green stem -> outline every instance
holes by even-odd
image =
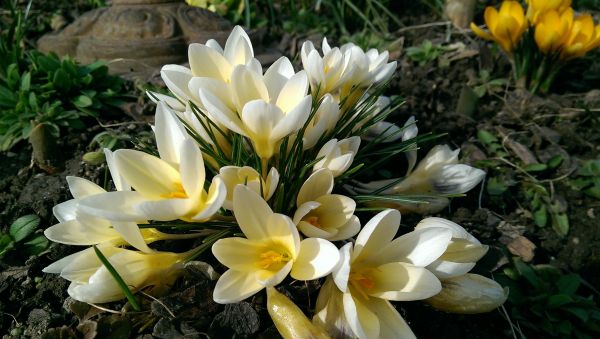
[[[132,292],[126,283],[109,261],[98,248],[94,245],[93,247],[96,254],[100,260],[115,280],[120,288],[123,292],[135,311],[140,311],[141,308]]]

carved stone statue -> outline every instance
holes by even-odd
[[[211,37],[223,44],[231,29],[229,22],[208,10],[189,6],[181,0],[113,0],[113,6],[93,10],[86,13],[60,31],[47,34],[38,40],[38,48],[44,52],[52,51],[61,56],[69,55],[84,63],[89,63],[99,59],[107,60],[111,72],[122,74],[129,73],[150,73],[165,64],[186,62],[187,58],[187,45],[193,42],[204,43]]]

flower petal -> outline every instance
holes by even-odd
[[[227,195],[227,190],[225,184],[218,175],[214,177],[210,186],[203,210],[199,213],[192,217],[192,220],[199,221],[203,221],[212,216],[222,207]]]
[[[390,258],[390,261],[396,261],[409,263],[420,267],[424,267],[430,264],[439,258],[446,250],[452,237],[452,232],[446,228],[434,228],[418,229],[412,232],[406,234],[396,239],[381,253],[381,257]]]
[[[146,253],[150,253],[155,252],[149,248],[145,241],[137,224],[133,222],[120,222],[114,221],[112,225],[116,231],[120,234],[120,236],[132,246],[141,251]]]
[[[103,188],[92,182],[86,179],[72,176],[67,176],[66,178],[70,191],[72,195],[75,199],[80,199],[88,196],[102,193],[107,192]]]
[[[324,195],[330,194],[333,189],[334,181],[332,173],[327,169],[319,169],[312,174],[303,184],[298,194],[297,199],[297,207],[305,203],[310,201],[314,201],[318,198]]]
[[[213,78],[225,81],[229,79],[231,72],[231,65],[225,58],[225,57],[215,50],[202,44],[193,43],[189,45],[188,53],[188,57],[192,74],[197,77],[206,77]]]
[[[181,153],[181,163],[179,169],[181,177],[182,185],[188,197],[195,199],[200,197],[202,193],[206,176],[202,153],[195,142],[190,139],[186,139],[181,144],[178,153]]]
[[[161,159],[176,167],[180,162],[180,152],[181,146],[185,140],[189,138],[184,126],[181,123],[175,114],[164,102],[160,102],[157,107],[155,117],[155,126],[154,130],[156,141],[158,151]]]
[[[374,217],[366,224],[358,235],[354,247],[354,251],[352,255],[352,262],[359,260],[378,260],[377,254],[387,246],[388,246],[398,231],[400,223],[400,211],[388,209],[378,214]]]
[[[374,313],[378,316],[380,328],[379,338],[391,338],[416,339],[416,337],[408,325],[399,313],[389,301],[376,298],[373,298],[365,305]]]
[[[217,282],[213,294],[213,298],[215,302],[223,304],[230,303],[235,303],[243,300],[255,294],[265,287],[257,282],[254,274],[250,273],[237,271],[229,269],[221,276]]]
[[[360,300],[349,293],[344,293],[343,299],[344,313],[349,325],[356,336],[361,339],[374,338],[379,338],[380,330],[379,318]],[[368,300],[364,301],[368,303]]]
[[[259,269],[257,264],[260,260],[259,256],[264,247],[262,243],[246,239],[246,238],[233,237],[221,239],[214,243],[212,247],[212,252],[216,259],[220,261],[224,265],[231,269],[242,272],[253,272]]]
[[[438,278],[427,269],[400,262],[395,262],[382,265],[371,271],[371,276],[374,281],[374,287],[367,290],[368,295],[387,300],[404,301],[419,300],[428,298],[440,292],[441,288],[441,284]]]
[[[78,207],[82,212],[98,217],[109,220],[128,221],[139,221],[148,220],[144,216],[140,214],[135,210],[135,206],[146,201],[147,201],[138,191],[116,191],[114,192],[109,192],[91,196],[80,200]]]
[[[294,279],[301,280],[312,280],[317,279],[329,274],[338,263],[340,258],[339,250],[330,242],[326,240],[317,238],[309,238],[303,240],[300,244],[300,251],[292,268],[291,275]]]

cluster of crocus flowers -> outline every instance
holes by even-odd
[[[378,94],[397,66],[388,60],[388,52],[364,51],[353,43],[333,48],[324,39],[321,54],[307,41],[300,52],[304,69],[296,72],[290,60],[283,56],[265,70],[255,57],[250,39],[241,27],[235,27],[223,47],[214,40],[189,46],[189,66],[165,65],[160,72],[172,95],[148,93],[157,106],[153,130],[156,142],[156,152],[125,149],[105,152],[115,191],[109,191],[83,178],[66,178],[74,198],[55,207],[54,212],[59,222],[44,232],[50,240],[70,245],[93,246],[59,260],[43,270],[72,281],[68,291],[72,298],[91,303],[112,302],[143,290],[155,294],[165,292],[183,272],[184,263],[194,259],[211,246],[211,253],[226,269],[215,284],[213,299],[222,304],[239,302],[266,289],[269,312],[282,335],[293,337],[317,336],[388,337],[393,334],[413,335],[390,301],[423,300],[441,309],[461,312],[461,297],[469,299],[468,313],[490,310],[503,302],[505,294],[497,284],[468,273],[488,249],[459,226],[443,219],[426,219],[411,232],[397,238],[401,212],[431,213],[448,202],[448,195],[466,193],[481,181],[484,172],[458,162],[458,152],[437,145],[415,169],[418,130],[413,116],[401,127],[385,121],[392,108],[392,99]],[[386,209],[361,227],[357,193],[375,191],[380,195],[426,195],[436,202],[428,206],[377,205]],[[388,154],[395,155],[405,151],[408,161],[407,177],[390,186],[389,181],[357,184],[353,176]],[[274,288],[291,280],[318,280],[323,281],[313,321]],[[179,248],[173,252],[157,251],[155,241],[185,239],[206,237],[197,248]]]
[[[600,46],[600,25],[595,24],[591,15],[587,13],[577,15],[571,6],[571,0],[529,0],[526,11],[518,1],[507,0],[503,2],[498,11],[493,7],[487,7],[484,14],[484,18],[488,31],[483,30],[472,22],[471,28],[475,34],[484,39],[496,42],[512,59],[516,78],[534,93],[538,90],[547,91],[561,68],[569,60],[580,57]]]

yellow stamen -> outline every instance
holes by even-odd
[[[313,216],[306,218],[306,222],[307,222],[316,227],[321,228],[321,223],[320,225],[318,217],[314,216]]]
[[[366,299],[369,299],[368,294],[365,292],[374,288],[375,284],[374,280],[370,276],[365,273],[361,272],[351,272],[349,276],[349,281],[351,285],[355,287],[358,292]]]
[[[161,194],[161,197],[166,199],[173,198],[185,199],[188,198],[188,197],[181,183],[175,183],[176,190],[172,192],[163,194]]]
[[[272,265],[280,263],[289,261],[290,260],[289,255],[285,254],[282,254],[272,250],[268,250],[268,251],[262,253],[258,256],[262,259],[258,263],[259,267],[263,268],[264,269],[269,269]]]

